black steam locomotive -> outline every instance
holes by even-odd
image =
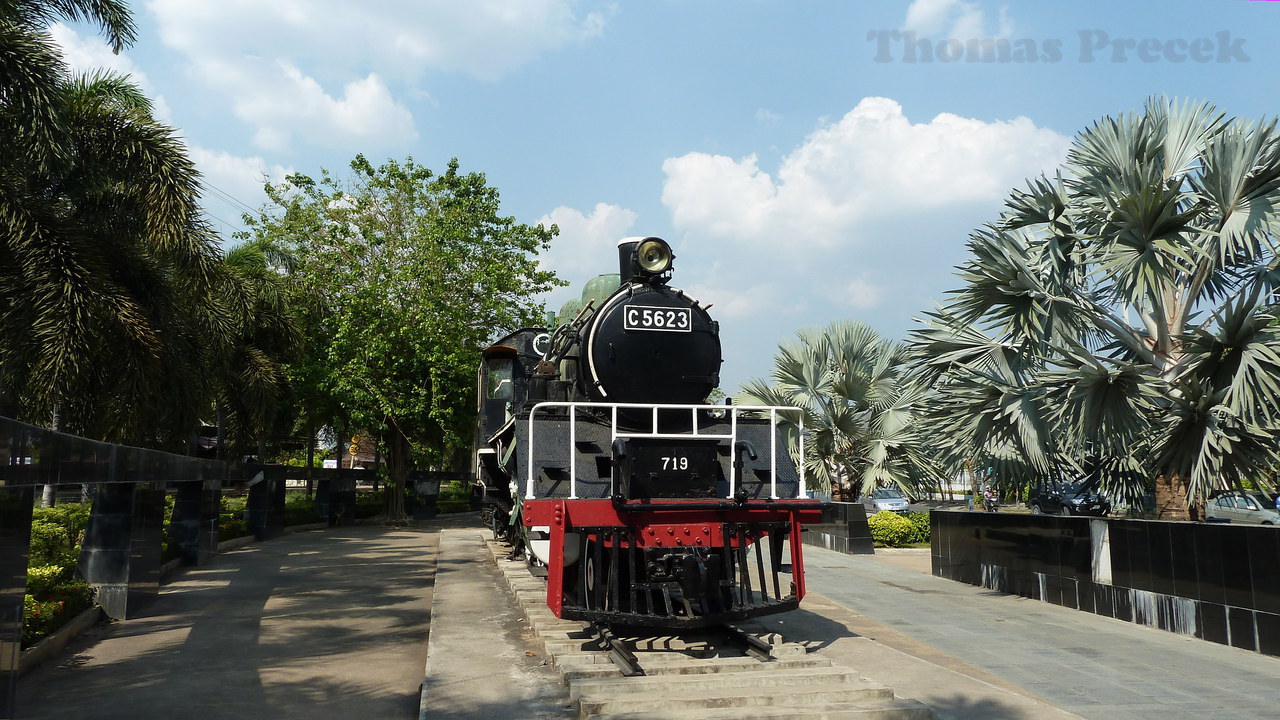
[[[478,377],[479,405],[475,468],[477,488],[484,496],[486,521],[496,535],[527,551],[531,563],[547,567],[548,605],[558,617],[605,623],[675,628],[711,625],[795,608],[804,593],[801,524],[819,521],[824,504],[811,500],[776,420],[790,408],[708,405],[722,362],[719,327],[702,304],[670,285],[674,255],[662,238],[627,238],[619,243],[620,274],[600,276],[587,285],[581,302],[569,304],[554,329],[522,329],[485,349]]]

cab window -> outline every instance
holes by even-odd
[[[509,358],[499,358],[491,360],[488,364],[488,371],[486,380],[485,397],[489,399],[498,399],[510,401],[512,397],[512,381],[513,361]]]

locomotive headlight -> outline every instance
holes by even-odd
[[[664,241],[658,238],[648,238],[638,245],[636,253],[636,261],[641,272],[648,275],[659,275],[670,269],[673,261],[673,256],[670,246]]]

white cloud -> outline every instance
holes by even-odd
[[[897,102],[884,98],[867,98],[842,117],[822,124],[773,167],[763,167],[755,154],[740,158],[696,152],[665,160],[662,198],[680,235],[673,244],[696,261],[681,266],[676,282],[695,283],[695,298],[716,304],[726,356],[725,369],[731,384],[744,377],[766,377],[774,348],[800,327],[821,326],[838,319],[864,320],[889,337],[902,338],[914,316],[929,308],[953,282],[951,268],[962,260],[969,231],[993,218],[1011,188],[1063,161],[1071,140],[1026,118],[990,122],[943,112],[927,122],[911,122]]]
[[[277,0],[267,3],[256,0],[151,0],[146,5],[157,18],[164,43],[194,56],[251,54],[261,56],[308,58],[312,62],[340,67],[370,62],[388,75],[394,72],[406,77],[417,77],[427,70],[459,71],[483,79],[494,79],[519,68],[542,53],[601,35],[606,20],[598,11],[579,16],[576,0],[467,0],[381,0],[375,3],[353,3],[336,0]]]
[[[375,73],[346,84],[340,98],[328,94],[317,81],[287,63],[279,63],[279,76],[259,80],[258,91],[244,95],[232,102],[235,115],[258,128],[253,137],[255,145],[268,150],[280,151],[289,149],[295,132],[311,144],[347,147],[353,144],[376,148],[415,140],[417,136],[410,111],[395,101],[387,87]],[[221,78],[244,77],[237,73]]]
[[[802,304],[797,301],[793,293],[789,293],[777,284],[768,281],[723,284],[707,283],[694,283],[684,288],[690,296],[707,306],[714,306],[713,316],[720,320],[753,320],[763,316],[796,311]]]
[[[949,38],[960,39],[1010,37],[1015,27],[1006,6],[1001,6],[995,29],[989,28],[984,10],[975,2],[967,2],[963,0],[914,0],[908,8],[903,29],[925,36],[943,35]]]
[[[266,149],[287,149],[296,137],[313,144],[342,148],[358,143],[363,147],[405,147],[417,138],[411,114],[395,96],[421,96],[417,82],[430,71],[462,72],[488,81],[506,75],[544,53],[600,35],[605,21],[601,13],[578,14],[575,0],[525,0],[516,4],[499,0],[389,0],[364,4],[323,0],[219,0],[150,0],[146,6],[155,16],[163,43],[185,56],[194,77],[233,105],[237,117],[253,126],[255,143]],[[333,84],[321,85],[319,78],[336,78]]]
[[[616,272],[616,261],[610,264],[610,259],[617,257],[615,249],[619,240],[630,235],[637,216],[634,212],[616,205],[597,203],[589,215],[569,207],[559,206],[538,220],[537,224],[549,226],[555,223],[560,233],[552,242],[551,250],[539,257],[541,267],[554,269],[561,278],[571,283],[570,287],[557,289],[547,296],[548,307],[553,309],[582,291],[583,283],[602,272]]]
[[[74,73],[90,73],[100,70],[108,70],[129,76],[152,102],[154,117],[162,123],[171,123],[172,115],[163,95],[159,94],[145,73],[141,71],[126,54],[113,54],[106,43],[96,36],[82,36],[73,29],[61,23],[55,23],[49,29],[51,37],[60,48],[65,62]]]
[[[895,100],[868,97],[838,121],[818,129],[782,160],[775,178],[760,167],[754,155],[739,159],[694,152],[664,161],[665,180],[662,197],[676,226],[691,232],[757,243],[784,242],[801,246],[852,246],[866,240],[858,235],[870,222],[947,207],[999,199],[1022,180],[1061,162],[1070,139],[1024,118],[989,122],[942,113],[927,123],[911,123]]]
[[[247,209],[257,211],[267,199],[262,188],[267,181],[278,182],[293,170],[279,165],[270,165],[259,157],[239,157],[226,152],[194,146],[188,148],[188,155],[201,173],[205,187],[202,203],[214,224],[225,233],[239,229],[241,225],[241,216]]]
[[[832,294],[832,301],[842,306],[848,306],[861,311],[869,310],[879,307],[885,298],[886,294],[886,287],[870,282],[866,276],[852,278],[847,281]]]

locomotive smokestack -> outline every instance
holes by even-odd
[[[645,282],[649,282],[664,275],[671,269],[674,256],[669,245],[662,238],[652,237],[629,237],[618,241],[619,255],[620,284],[624,285],[629,282],[638,279]]]
[[[624,285],[631,281],[635,271],[635,254],[636,248],[644,238],[638,237],[630,237],[620,240],[618,244],[619,260],[620,285]]]

